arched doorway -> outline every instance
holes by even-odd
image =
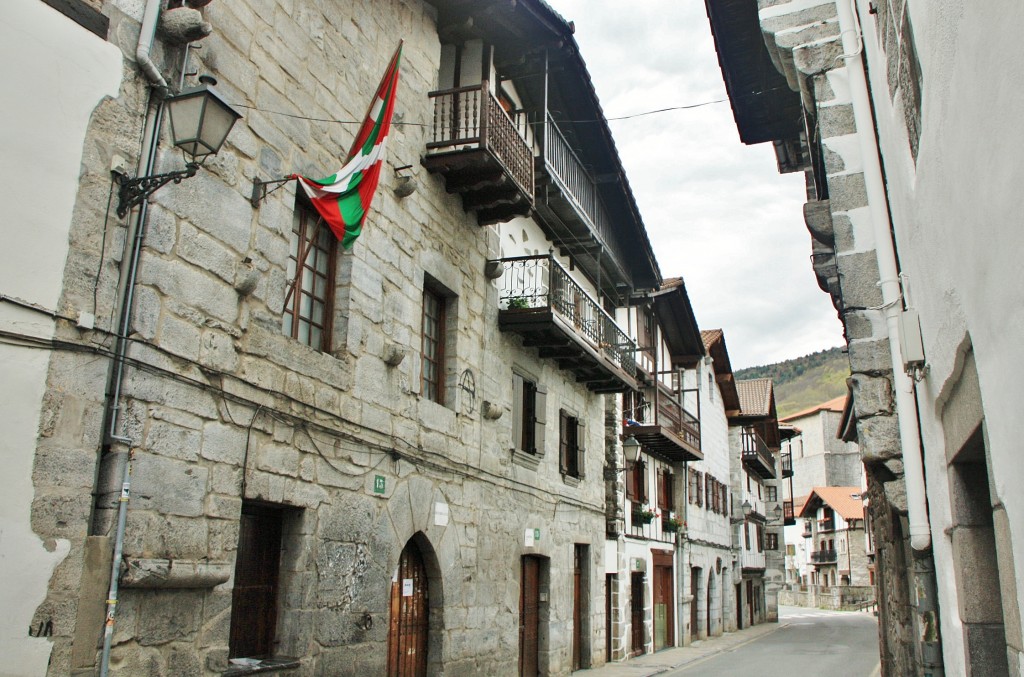
[[[717,591],[714,571],[709,570],[708,579],[708,585],[706,599],[707,637],[709,638],[713,636],[715,632],[715,620],[713,614],[714,604]]]
[[[392,581],[388,643],[388,677],[425,677],[427,670],[428,642],[430,618],[427,573],[422,552],[413,538],[406,545],[401,554],[396,578]]]

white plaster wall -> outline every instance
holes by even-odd
[[[700,387],[700,402],[701,446],[704,457],[702,461],[693,462],[688,466],[702,473],[709,473],[725,485],[731,485],[730,466],[729,429],[719,388],[713,376],[709,383],[706,373],[713,373],[713,364],[701,364],[697,381]],[[688,537],[731,546],[731,537],[728,515],[719,515],[708,509],[706,499],[703,508],[690,504],[684,496],[683,502],[688,528]]]
[[[41,2],[23,1],[4,4],[0,26],[0,61],[9,65],[0,75],[0,86],[6,94],[0,100],[0,145],[4,160],[0,165],[0,202],[4,207],[4,247],[0,267],[0,292],[52,309],[57,307],[68,248],[68,233],[77,190],[83,144],[91,113],[104,96],[117,94],[121,76],[121,52]],[[31,531],[32,465],[50,352],[0,344],[0,372],[3,376],[0,405],[4,418],[4,433],[0,438],[0,456],[4,469],[4,490],[0,503],[0,643],[4,675],[37,675],[45,672],[51,649],[49,640],[29,638],[26,632],[36,607],[43,600],[51,574],[70,549],[67,542],[42,541]],[[0,326],[3,330],[45,337],[52,335],[53,325],[48,317],[0,302]]]
[[[865,35],[881,150],[887,174],[893,222],[902,268],[909,276],[911,301],[920,313],[925,350],[930,370],[918,389],[933,539],[942,617],[944,657],[947,665],[965,664],[949,538],[945,533],[951,522],[941,411],[943,394],[956,377],[958,353],[969,340],[975,352],[987,428],[995,501],[1002,501],[1009,517],[1017,584],[1024,580],[1024,497],[1018,489],[1024,482],[1024,464],[1020,463],[1019,413],[1024,364],[1018,357],[1024,329],[1024,269],[1019,260],[1024,247],[1019,201],[1024,172],[1018,150],[1024,146],[1024,131],[1017,113],[1024,104],[1024,91],[1014,59],[1019,59],[1020,27],[1024,21],[1024,6],[1011,0],[975,3],[958,0],[909,0],[910,16],[922,73],[922,131],[917,162],[911,157],[901,103],[888,100],[884,58],[874,37],[875,27],[865,0],[857,0]]]

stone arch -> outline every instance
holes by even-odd
[[[397,483],[377,524],[377,533],[380,541],[387,544],[387,572],[396,572],[402,551],[409,542],[415,543],[423,558],[427,576],[429,610],[428,674],[440,673],[450,648],[444,642],[447,610],[461,604],[463,568],[458,526],[451,521],[447,498],[433,482],[421,477],[410,477]]]

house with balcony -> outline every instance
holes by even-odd
[[[737,585],[737,626],[744,627],[761,622],[777,620],[777,596],[785,577],[783,526],[786,518],[780,481],[780,454],[781,438],[776,412],[772,381],[768,378],[736,381],[739,409],[729,416],[732,457],[731,487],[732,491],[732,518],[734,522],[734,544],[739,553],[735,565]]]
[[[15,48],[61,64],[43,78],[17,154],[28,177],[58,168],[59,201],[23,181],[5,189],[55,206],[32,227],[58,243],[44,251],[24,238],[46,292],[23,291],[18,256],[7,255],[0,293],[4,331],[18,339],[2,348],[27,399],[2,415],[13,436],[10,505],[18,517],[16,571],[0,564],[18,586],[0,643],[15,674],[244,674],[293,670],[298,674],[566,674],[607,661],[616,599],[628,599],[631,582],[607,578],[608,479],[622,448],[621,393],[656,403],[636,441],[648,448],[639,481],[651,505],[673,517],[679,458],[699,458],[700,443],[685,379],[672,375],[702,356],[695,328],[670,326],[640,353],[634,313],[640,304],[668,317],[686,310],[662,280],[571,26],[542,1],[380,0],[340,13],[310,0],[253,8],[247,3],[211,2],[196,10],[177,3],[69,0],[59,3],[25,2],[8,12]],[[252,177],[328,176],[341,164],[356,130],[333,122],[362,116],[401,39],[403,44],[393,129],[370,213],[352,249],[342,248],[292,181],[270,190]],[[194,84],[196,73],[213,76],[224,99],[243,112],[216,159],[117,214],[118,183],[181,170],[163,132],[165,92]],[[661,559],[640,573],[644,644],[676,642],[673,625],[654,624],[676,595],[670,575],[656,594],[651,585]],[[632,521],[629,509],[620,530],[677,566],[671,523]],[[196,50],[156,27],[182,19],[210,33]],[[41,142],[57,144],[59,158],[37,153]]]
[[[731,507],[731,456],[728,414],[739,411],[739,401],[723,330],[700,331],[706,354],[695,373],[696,387],[700,395],[702,458],[687,464],[684,514],[687,525],[684,546],[686,567],[683,571],[683,595],[680,602],[688,621],[682,629],[684,643],[716,636],[736,629],[737,617],[733,561],[735,556]]]
[[[799,513],[804,525],[810,571],[808,584],[823,587],[848,586],[870,586],[872,582],[869,567],[868,542],[865,530],[865,512],[863,490],[856,486],[841,487],[814,487]]]
[[[637,342],[636,387],[625,391],[619,399],[621,417],[612,426],[613,435],[621,436],[626,453],[606,474],[608,503],[606,569],[614,596],[610,657],[615,660],[682,644],[688,627],[687,607],[681,605],[680,570],[686,566],[681,545],[687,534],[686,490],[687,464],[703,459],[704,434],[699,416],[701,410],[700,371],[705,351],[683,280],[671,277],[651,292],[632,296],[628,307],[618,311],[630,339]]]

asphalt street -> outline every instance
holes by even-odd
[[[761,677],[874,677],[879,671],[877,620],[872,614],[841,612],[781,606],[778,630],[722,652],[662,673],[667,676],[694,677],[701,675],[755,675]]]

